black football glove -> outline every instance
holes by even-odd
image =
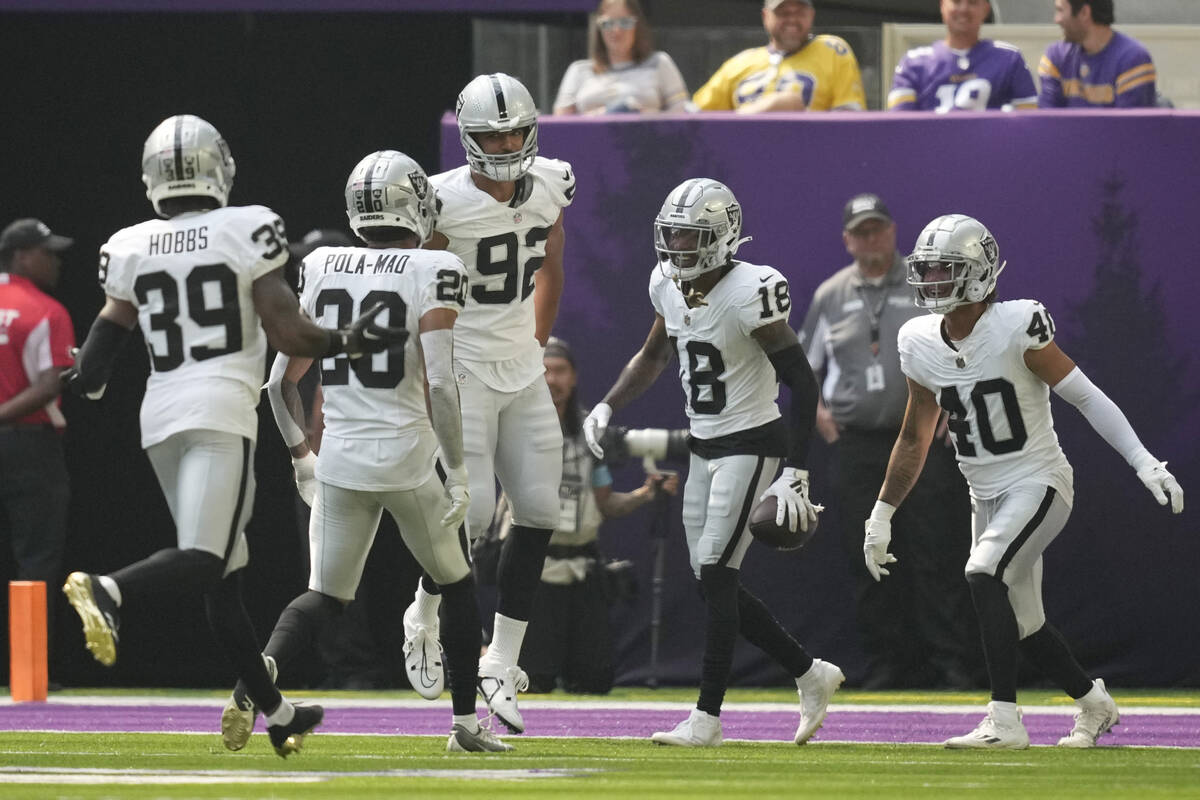
[[[379,314],[386,308],[386,304],[381,301],[355,319],[348,327],[331,331],[331,352],[327,352],[326,356],[344,353],[351,358],[357,358],[365,354],[379,353],[396,344],[404,344],[410,332],[404,327],[390,327],[381,325],[375,322]]]

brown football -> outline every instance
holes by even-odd
[[[787,528],[788,519],[785,513],[784,525],[780,526],[775,523],[779,499],[774,495],[769,495],[752,509],[749,520],[749,525],[752,535],[761,542],[773,548],[783,551],[797,550],[807,544],[817,530],[819,520],[810,525],[806,532],[798,528],[794,533]]]

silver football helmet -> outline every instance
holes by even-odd
[[[208,122],[194,115],[186,114],[168,117],[152,131],[144,145],[142,159],[142,178],[147,190],[147,196],[158,214],[165,216],[159,204],[166,198],[190,196],[205,196],[213,198],[223,207],[227,205],[235,173],[235,163],[227,144],[219,132]]]
[[[413,231],[424,244],[432,234],[437,220],[437,205],[435,189],[429,182],[425,172],[417,162],[408,156],[395,150],[376,151],[362,159],[350,173],[345,189],[345,199],[350,228],[362,238],[362,229],[373,227],[401,227]]]
[[[476,76],[460,93],[456,106],[456,115],[462,144],[471,170],[497,181],[515,181],[525,174],[531,167],[537,154],[537,109],[531,94],[519,80],[503,73]],[[527,129],[522,148],[514,153],[487,154],[471,134],[518,130],[523,128]]]
[[[1005,262],[1000,261],[997,243],[986,227],[974,218],[959,214],[948,214],[934,219],[920,232],[913,252],[906,259],[908,273],[907,282],[915,288],[915,305],[943,315],[960,305],[984,301],[994,289]]]
[[[739,246],[751,237],[741,238],[742,214],[740,205],[729,188],[714,179],[694,178],[685,181],[672,190],[664,202],[654,223],[654,245],[664,274],[676,281],[689,281],[706,272],[725,266],[736,253]]]

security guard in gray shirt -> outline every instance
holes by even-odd
[[[798,335],[822,387],[816,427],[833,452],[828,475],[843,543],[854,577],[859,631],[868,660],[862,688],[972,687],[967,667],[969,600],[961,569],[969,543],[960,536],[970,519],[969,501],[951,448],[942,435],[936,436],[921,477],[894,524],[896,557],[907,565],[903,579],[892,586],[873,581],[861,564],[862,519],[870,514],[904,415],[908,393],[896,346],[898,330],[907,319],[926,313],[915,305],[903,258],[896,250],[896,227],[887,206],[876,194],[860,194],[850,199],[843,210],[843,241],[854,261],[818,286]]]

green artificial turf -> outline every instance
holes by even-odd
[[[1200,792],[1200,750],[1107,747],[1083,752],[1040,747],[1018,752],[949,751],[929,745],[859,745],[819,743],[798,747],[789,744],[730,742],[716,749],[661,748],[644,740],[566,739],[507,737],[519,749],[505,754],[446,754],[444,737],[312,735],[301,752],[284,761],[273,753],[265,736],[257,735],[242,753],[225,752],[217,735],[160,734],[0,733],[0,790],[5,798],[114,798],[125,800],[200,798],[337,798],[341,800],[435,797],[765,798],[769,797],[874,798],[911,797],[1093,798],[1196,797]],[[32,776],[55,783],[14,783]]]

